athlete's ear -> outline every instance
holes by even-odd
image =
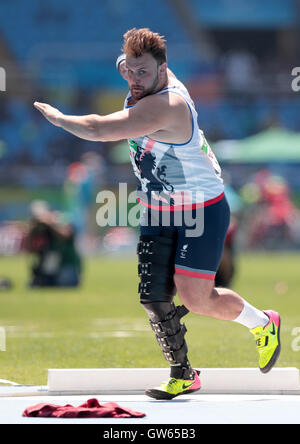
[[[160,75],[165,75],[167,72],[167,64],[168,63],[164,62],[159,66],[159,71]]]

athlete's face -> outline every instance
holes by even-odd
[[[154,93],[158,91],[163,87],[167,77],[166,76],[167,64],[163,62],[160,66],[156,60],[150,53],[146,53],[138,58],[126,56],[126,62],[128,81],[132,96],[136,101],[146,96]]]

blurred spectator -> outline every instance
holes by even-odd
[[[284,248],[291,248],[295,247],[299,244],[298,221],[300,217],[300,213],[291,200],[289,186],[282,177],[273,175],[269,170],[261,170],[255,176],[252,183],[245,185],[243,191],[245,195],[250,192],[253,197],[251,207],[248,212],[247,221],[248,230],[247,237],[247,247],[260,247],[273,249]]]
[[[101,156],[94,152],[87,152],[81,156],[81,160],[78,162],[74,162],[68,167],[67,176],[64,185],[64,193],[66,210],[78,236],[89,234],[93,233],[93,221],[92,219],[94,215],[93,209],[96,201],[97,187],[99,183],[99,177],[103,171],[103,160]]]
[[[64,222],[61,214],[50,210],[46,202],[42,201],[34,201],[31,206],[31,213],[32,217],[26,243],[27,251],[31,253],[35,256],[35,261],[31,269],[31,287],[71,287],[78,286],[80,282],[81,270],[81,259],[75,247],[75,238],[73,228],[71,224]]]
[[[223,61],[223,69],[228,93],[237,97],[238,99],[240,94],[247,94],[245,95],[253,94],[255,88],[257,84],[258,74],[258,64],[255,56],[245,48],[238,47],[235,49],[225,54]]]

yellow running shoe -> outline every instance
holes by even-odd
[[[270,319],[268,323],[265,327],[257,327],[249,331],[255,336],[256,345],[259,355],[259,367],[262,373],[267,373],[272,369],[276,362],[280,354],[281,347],[280,342],[280,317],[278,313],[271,310],[263,311]]]
[[[151,389],[146,390],[145,394],[153,398],[161,400],[170,400],[179,395],[192,393],[201,389],[201,382],[199,377],[200,371],[198,370],[194,370],[194,380],[178,379],[171,377],[168,381],[164,382],[158,387]]]

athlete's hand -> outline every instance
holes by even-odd
[[[34,104],[35,108],[39,110],[49,122],[56,126],[60,126],[59,121],[59,117],[63,117],[63,113],[62,113],[57,109],[53,107],[48,104],[38,102],[34,102]]]

